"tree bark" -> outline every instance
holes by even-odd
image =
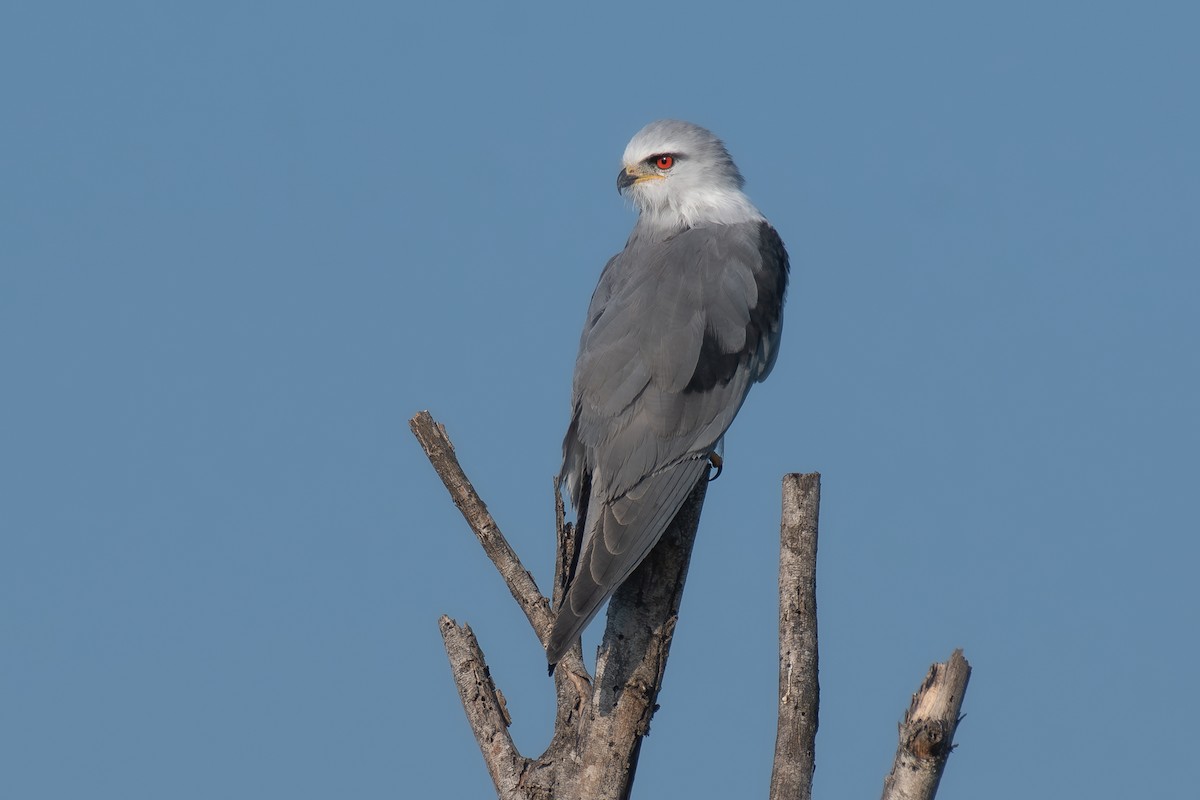
[[[882,800],[931,800],[935,795],[949,755],[954,748],[953,739],[958,724],[961,719],[960,713],[971,670],[960,649],[956,649],[947,662],[932,664],[921,686],[915,694],[899,728],[899,744],[891,771],[885,781]]]
[[[593,800],[622,800],[630,796],[642,740],[649,732],[651,719],[657,709],[656,700],[661,689],[708,481],[701,479],[651,554],[617,590],[610,602],[605,633],[597,658],[596,686],[579,730],[578,750],[567,754],[572,760],[577,757],[582,768],[576,774],[562,776],[559,783],[571,789],[560,797]]]
[[[508,717],[501,692],[494,686],[483,654],[469,627],[443,616],[439,623],[461,701],[501,800],[624,800],[630,794],[642,737],[647,735],[662,682],[707,485],[701,479],[655,548],[615,593],[609,604],[606,632],[597,657],[597,673],[594,686],[577,645],[571,648],[554,670],[557,705],[555,729],[550,745],[538,759],[526,759],[516,750],[507,731]],[[459,509],[526,615],[543,646],[549,634],[554,613],[462,470],[445,429],[424,411],[410,419],[410,427]],[[555,488],[558,549],[554,595],[560,600],[563,581],[577,544],[572,526],[563,522],[563,507]]]
[[[457,506],[488,556],[496,566],[514,598],[521,607],[540,640],[544,641],[553,620],[553,615],[546,599],[539,590],[534,579],[509,544],[459,464],[452,444],[443,426],[435,421],[428,412],[419,412],[410,421],[410,427]]]
[[[469,723],[475,734],[489,772],[500,797],[517,797],[522,777],[530,762],[517,751],[508,730],[511,720],[500,692],[496,689],[475,636],[468,625],[459,626],[447,616],[442,616],[439,622],[452,672]]]
[[[629,800],[643,738],[648,734],[664,675],[707,485],[702,478],[649,556],[617,590],[609,604],[605,634],[597,655],[595,680],[587,671],[578,642],[562,657],[553,673],[557,704],[553,738],[536,760],[520,755],[507,730],[511,722],[502,693],[495,685],[472,629],[444,616],[438,621],[461,702],[500,800]],[[807,800],[811,797],[819,694],[815,581],[820,475],[787,474],[783,482],[780,571],[779,715],[770,800]],[[933,798],[948,756],[971,667],[957,650],[947,664],[934,664],[900,726],[900,747],[884,790],[884,800]],[[503,535],[460,466],[446,430],[424,411],[410,419],[410,426],[447,490],[525,614],[541,645],[537,655],[540,668],[554,615],[550,604]],[[552,598],[559,604],[577,543],[573,526],[564,522],[563,501],[554,486],[558,549]]]
[[[783,492],[779,584],[779,700],[776,747],[770,789],[770,800],[810,800],[815,766],[815,740],[818,724],[819,691],[816,598],[816,564],[820,494],[820,474],[787,474],[783,480]]]

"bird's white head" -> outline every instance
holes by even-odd
[[[704,128],[688,122],[673,120],[658,120],[647,125],[631,139],[623,155],[624,165],[617,179],[618,190],[637,205],[643,221],[658,227],[677,228],[708,224],[731,224],[763,219],[761,215],[741,190],[744,180],[721,140]]]

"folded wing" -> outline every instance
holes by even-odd
[[[764,379],[774,364],[781,330],[781,310],[788,277],[788,257],[776,232],[765,221],[691,228],[663,241],[644,241],[636,228],[625,250],[607,264],[592,300],[576,366],[572,419],[565,441],[561,476],[576,510],[587,509],[578,523],[583,533],[579,558],[547,647],[549,663],[555,663],[603,604],[653,548],[705,470],[707,460],[737,414],[752,383]]]

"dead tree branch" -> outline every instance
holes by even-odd
[[[441,424],[437,423],[428,412],[419,412],[410,421],[410,427],[450,494],[452,499],[477,537],[485,552],[497,568],[514,598],[524,611],[540,641],[544,642],[549,633],[553,618],[548,602],[505,538],[458,462],[453,445]]]
[[[581,740],[579,752],[589,767],[578,774],[578,783],[563,797],[611,800],[624,800],[631,790],[642,740],[648,733],[661,688],[708,482],[702,477],[650,555],[618,589],[610,602],[605,633],[597,658],[595,691],[580,730]]]
[[[456,687],[500,800],[628,800],[643,740],[648,732],[664,676],[707,485],[702,478],[651,553],[612,596],[593,682],[576,644],[553,671],[557,705],[553,739],[536,760],[520,755],[509,734],[510,719],[502,693],[494,684],[481,649],[471,629],[443,616],[439,623]],[[810,800],[819,695],[815,581],[820,475],[790,474],[784,477],[780,569],[780,660],[778,728],[770,800]],[[932,800],[949,753],[971,667],[957,650],[947,664],[934,664],[900,726],[900,747],[885,785],[884,800]],[[439,476],[543,644],[554,620],[550,604],[522,564],[462,470],[446,432],[426,411],[410,419],[410,426]],[[561,602],[564,581],[578,543],[572,526],[564,523],[564,506],[555,486],[557,548],[554,599]]]
[[[958,648],[947,662],[933,664],[921,686],[915,694],[899,728],[899,744],[891,771],[885,781],[882,800],[931,800],[935,795],[949,755],[954,748],[953,739],[959,721],[961,708],[972,668]]]
[[[820,474],[787,474],[783,481],[783,499],[779,583],[780,600],[779,619],[779,702],[776,747],[770,789],[770,800],[807,800],[811,798],[819,701],[816,596],[816,564],[820,491]]]
[[[501,800],[541,800],[552,797],[621,800],[629,796],[642,738],[647,735],[662,681],[707,484],[701,479],[654,550],[610,600],[606,633],[598,655],[595,687],[583,663],[579,647],[573,647],[559,663],[554,673],[557,702],[555,732],[548,748],[538,759],[523,758],[507,733],[508,717],[501,692],[494,686],[482,652],[470,629],[444,616],[439,624],[463,706]],[[437,473],[543,643],[553,621],[551,607],[501,532],[459,465],[453,446],[443,427],[424,411],[413,417],[409,424]],[[572,526],[564,524],[561,500],[556,497],[558,549],[554,595],[560,595],[562,577],[577,545]]]
[[[475,636],[468,625],[459,626],[447,616],[442,616],[439,621],[449,662],[462,704],[481,750],[490,775],[501,797],[520,796],[515,794],[529,762],[517,750],[507,728],[511,723],[501,692],[496,689]]]

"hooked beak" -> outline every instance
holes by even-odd
[[[622,193],[627,188],[637,182],[639,176],[629,168],[624,168],[618,173],[617,180],[617,187],[618,193]]]
[[[623,193],[625,189],[637,183],[650,180],[661,180],[665,177],[649,168],[649,170],[639,165],[629,165],[624,167],[617,177],[617,189],[619,193]]]

